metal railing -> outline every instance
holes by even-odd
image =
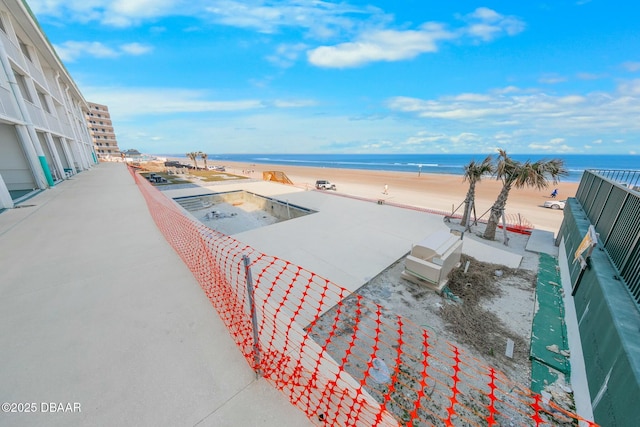
[[[632,190],[636,191],[640,190],[640,171],[636,170],[616,169],[591,169],[589,172],[600,175],[604,178],[617,183]]]
[[[636,304],[640,309],[640,191],[640,171],[624,170],[589,170],[584,173],[576,194],[577,198],[591,223],[599,234],[599,238],[608,254],[619,275],[624,281]]]

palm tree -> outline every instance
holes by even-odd
[[[534,187],[538,189],[543,189],[548,187],[550,177],[555,185],[558,181],[559,177],[567,175],[568,171],[564,167],[564,161],[560,159],[542,160],[532,163],[528,160],[524,163],[516,161],[510,158],[504,150],[500,149],[495,171],[496,179],[502,180],[503,186],[496,200],[491,208],[489,219],[483,237],[491,240],[495,239],[496,228],[505,208],[509,193],[512,187],[518,188],[529,187]],[[505,236],[505,244],[507,244],[506,234]]]
[[[199,152],[200,157],[203,159],[204,163],[204,168],[206,171],[207,167],[207,160],[208,156],[207,154],[203,152]]]
[[[491,154],[478,164],[475,160],[471,160],[468,164],[464,166],[464,173],[463,182],[469,182],[469,188],[465,200],[465,205],[463,215],[460,224],[466,227],[467,231],[470,227],[470,223],[469,218],[471,214],[471,210],[475,204],[475,188],[477,182],[481,181],[482,177],[488,174],[492,174],[494,171],[494,167]]]
[[[197,170],[197,158],[198,154],[195,152],[188,152],[190,153],[186,153],[186,156],[194,162],[194,165]]]

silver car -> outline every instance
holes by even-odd
[[[315,185],[316,189],[332,190],[336,190],[336,186],[330,182],[326,180],[317,180]]]
[[[556,210],[560,209],[564,209],[566,201],[567,200],[550,200],[545,202],[543,206],[546,208],[550,208]]]

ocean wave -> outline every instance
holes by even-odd
[[[408,163],[406,164],[410,166],[425,167],[443,167],[446,165],[442,165],[435,163]]]
[[[336,160],[315,160],[293,159],[274,158],[264,157],[256,158],[252,160],[273,163],[291,163],[314,164],[320,164],[324,166],[333,165],[365,166],[379,167],[392,166],[400,167],[405,166],[418,166],[418,164],[407,163],[387,162],[358,161]],[[432,167],[438,167],[438,164],[422,164],[423,167],[429,166]]]
[[[236,162],[252,162],[266,164],[273,164],[296,165],[303,167],[318,167],[377,171],[418,172],[426,173],[464,175],[464,167],[470,160],[484,157],[477,154],[334,154],[315,154],[253,153],[251,154],[210,154],[209,159],[215,158],[217,162],[231,161]],[[638,160],[640,156],[618,155],[555,155],[554,157],[563,159],[569,176],[561,177],[561,181],[579,181],[584,171],[588,169],[595,169],[638,170]],[[512,155],[513,160],[526,161],[535,158],[550,158],[543,155]],[[168,155],[168,157],[187,158],[184,154]]]

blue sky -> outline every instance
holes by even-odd
[[[343,1],[303,0],[30,0],[29,5],[87,100],[108,105],[121,149],[135,148],[148,153],[182,153],[201,150],[210,153],[493,153],[498,146],[513,154],[640,154],[640,3],[626,0],[462,1],[402,0]]]

